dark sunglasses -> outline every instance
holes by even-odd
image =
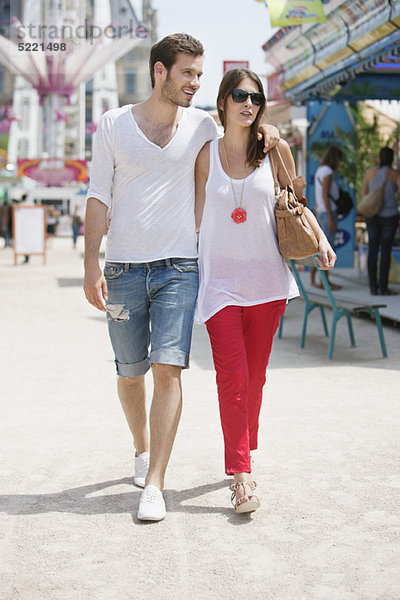
[[[262,106],[265,100],[264,95],[260,92],[256,92],[250,93],[243,89],[235,88],[230,92],[232,97],[233,101],[237,103],[245,103],[249,96],[250,96],[252,103],[256,106]]]

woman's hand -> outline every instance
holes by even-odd
[[[267,124],[261,124],[258,131],[257,136],[258,140],[264,139],[264,152],[267,153],[270,149],[274,147],[279,143],[280,139],[280,135],[279,131],[275,126]]]
[[[320,256],[315,257],[318,264],[321,270],[329,270],[333,269],[336,261],[337,257],[334,251],[326,238],[323,234],[319,240],[319,248]]]
[[[334,268],[335,262],[337,257],[334,251],[329,243],[316,218],[311,211],[306,207],[304,213],[318,241],[319,247],[320,256],[315,257],[317,262],[319,266],[322,270],[329,270]]]

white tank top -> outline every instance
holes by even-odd
[[[195,320],[203,323],[220,310],[228,305],[243,306],[250,306],[282,299],[289,299],[299,295],[298,289],[290,270],[279,252],[274,211],[275,198],[273,177],[268,156],[259,167],[248,176],[245,182],[242,206],[247,212],[247,220],[239,224],[235,223],[231,217],[235,204],[229,176],[223,170],[218,151],[219,140],[213,140],[210,145],[210,161],[209,174],[206,186],[206,196],[199,240],[199,289]],[[233,180],[237,200],[240,199],[243,180]]]

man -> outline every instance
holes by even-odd
[[[197,155],[204,143],[217,137],[217,128],[212,118],[204,111],[190,107],[194,95],[199,88],[203,65],[203,47],[199,41],[186,34],[174,34],[163,39],[151,48],[150,69],[153,92],[145,102],[108,111],[101,117],[96,134],[85,222],[85,294],[89,302],[107,314],[110,337],[114,351],[118,377],[118,394],[133,437],[135,449],[135,483],[144,488],[139,504],[138,519],[160,521],[166,514],[162,493],[165,473],[180,418],[182,405],[181,370],[188,367],[192,327],[198,280],[196,239],[194,216],[194,166]],[[152,366],[154,390],[150,414],[150,441],[147,429],[144,374]],[[112,216],[107,237],[106,264],[103,277],[98,262],[98,252],[107,221],[107,213],[112,203]],[[267,128],[275,144],[279,137],[275,128]]]
[[[3,204],[0,211],[0,226],[1,232],[4,237],[4,247],[12,247],[12,208],[7,199],[6,199]]]

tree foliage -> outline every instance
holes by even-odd
[[[0,135],[0,149],[7,151],[8,145],[8,134],[6,135]]]
[[[377,165],[379,161],[379,150],[388,143],[382,136],[379,130],[377,117],[375,114],[372,122],[367,121],[363,113],[363,106],[360,102],[350,108],[354,117],[355,125],[355,129],[349,132],[345,132],[337,125],[336,131],[341,148],[343,152],[343,159],[340,166],[339,172],[349,183],[355,191],[357,200],[360,199],[362,184],[366,171],[370,168]]]

